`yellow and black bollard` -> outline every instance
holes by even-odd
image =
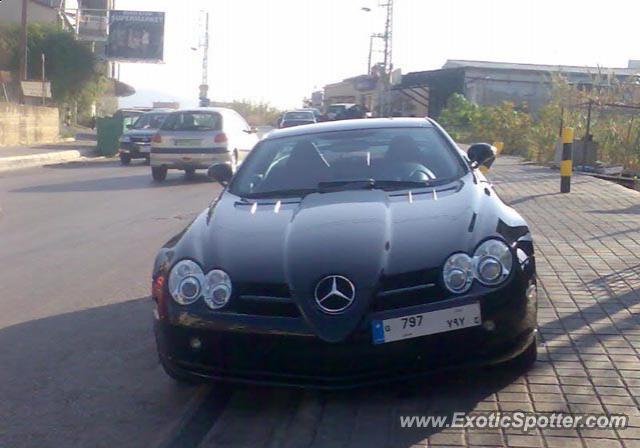
[[[572,163],[572,158],[573,128],[563,128],[562,135],[562,141],[563,145],[562,150],[562,159],[560,164],[561,184],[561,193],[569,193],[571,185]]]

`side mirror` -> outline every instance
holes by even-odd
[[[133,125],[132,124],[128,124],[125,126],[127,130],[132,129]]]
[[[487,143],[476,143],[471,145],[468,149],[467,153],[470,160],[473,168],[476,168],[482,165],[486,167],[486,168],[490,168],[494,161],[497,153],[497,151],[495,147]]]
[[[232,168],[229,164],[225,163],[217,163],[210,166],[207,172],[208,177],[218,182],[223,185],[226,185],[230,181],[233,174]]]

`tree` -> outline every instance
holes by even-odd
[[[282,112],[278,109],[265,102],[253,102],[249,100],[235,100],[229,103],[217,103],[221,106],[231,108],[243,116],[252,126],[269,125],[276,121],[278,117]]]
[[[46,55],[45,70],[47,79],[51,81],[53,100],[60,105],[66,104],[83,99],[95,99],[102,91],[104,76],[99,73],[97,59],[87,44],[76,40],[73,34],[54,25],[37,23],[28,25],[27,57],[28,79],[41,79],[41,54]],[[19,65],[19,51],[18,47],[20,27],[11,23],[10,25],[0,25],[0,53],[6,54],[0,62],[7,66],[8,70],[17,70]]]

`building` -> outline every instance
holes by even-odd
[[[340,103],[354,103],[365,107],[369,110],[374,110],[377,104],[378,89],[380,85],[378,78],[366,75],[355,76],[357,77],[346,78],[339,82],[325,85],[324,90],[323,105],[325,109],[331,104]]]
[[[28,21],[31,23],[35,22],[56,24],[65,23],[63,15],[60,11],[61,0],[28,0]],[[0,22],[15,23],[21,23],[22,13],[22,0],[4,0],[0,2]]]
[[[469,100],[482,105],[497,104],[507,100],[519,106],[525,105],[530,110],[535,112],[548,101],[553,74],[562,75],[570,83],[590,88],[599,74],[607,78],[614,77],[621,81],[640,74],[640,70],[631,60],[628,68],[587,67],[493,62],[458,60],[448,60],[441,69],[408,73],[403,76],[400,84],[394,87],[395,91],[409,93],[418,91],[427,92],[429,115],[436,117],[445,106],[450,96],[455,93],[463,94]]]

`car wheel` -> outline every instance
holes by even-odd
[[[130,164],[131,160],[131,156],[128,154],[124,153],[120,153],[120,159],[121,165],[125,166]]]
[[[203,381],[202,379],[196,376],[176,370],[171,364],[161,358],[160,359],[160,363],[163,369],[168,376],[177,382],[184,384],[191,385],[196,385],[202,383]]]
[[[165,180],[167,175],[167,171],[168,171],[166,167],[152,167],[152,174],[153,180],[157,182],[161,182]]]
[[[519,372],[525,372],[532,368],[535,363],[537,359],[537,342],[534,338],[534,340],[521,354],[509,361],[507,363],[510,367]]]
[[[195,169],[186,169],[185,172],[186,177],[190,179],[194,177],[195,175]]]

